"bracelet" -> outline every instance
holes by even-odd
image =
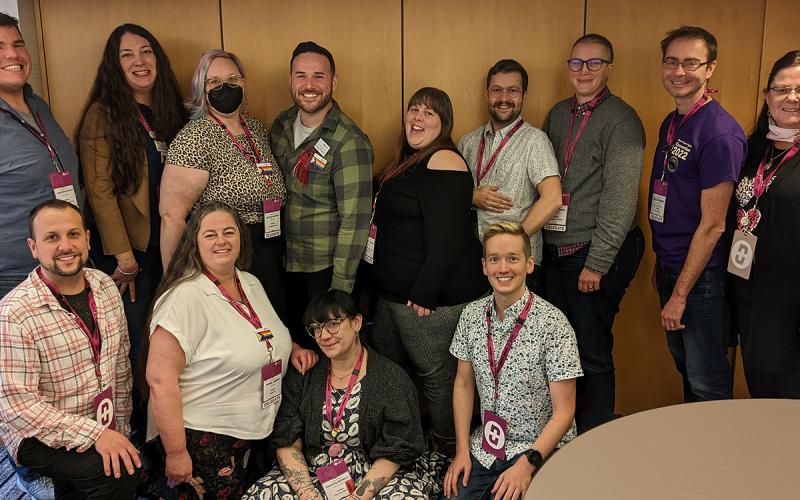
[[[131,276],[136,275],[139,271],[140,270],[138,267],[132,272],[124,272],[118,264],[117,269],[122,275],[127,276]]]

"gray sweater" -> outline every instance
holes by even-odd
[[[562,181],[562,190],[571,194],[565,232],[542,230],[546,244],[559,246],[583,242],[591,242],[585,267],[606,274],[613,263],[619,249],[632,225],[637,206],[639,181],[643,167],[644,131],[641,121],[633,108],[616,96],[610,95],[592,113],[575,149],[567,175]],[[569,129],[571,98],[559,102],[549,112],[543,128],[549,137],[558,158],[560,174],[564,174],[564,150]],[[581,117],[576,116],[573,128],[573,138],[579,128]]]

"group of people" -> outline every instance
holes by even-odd
[[[613,322],[644,252],[644,233],[634,224],[646,133],[636,112],[606,86],[615,60],[612,44],[600,34],[583,35],[573,45],[566,66],[574,94],[552,107],[541,130],[520,118],[529,87],[527,71],[516,60],[499,60],[486,74],[487,123],[453,142],[453,107],[445,91],[425,86],[409,99],[396,158],[373,179],[370,140],[333,100],[338,78],[332,53],[314,42],[298,43],[288,63],[293,106],[276,117],[270,131],[247,111],[247,76],[237,55],[217,49],[201,55],[185,106],[167,56],[151,32],[130,23],[114,29],[107,43],[72,146],[46,105],[26,84],[32,65],[15,18],[0,13],[0,142],[7,145],[0,161],[0,212],[6,246],[0,264],[0,436],[18,467],[18,482],[40,499],[49,497],[134,498],[145,442],[154,443],[164,474],[150,473],[144,493],[154,498],[432,498],[521,498],[547,456],[574,437],[614,418]],[[735,120],[712,98],[708,83],[716,66],[716,39],[703,28],[683,26],[662,40],[662,81],[677,107],[661,124],[647,207],[657,261],[653,274],[668,344],[683,380],[686,401],[730,398],[732,382],[725,347],[738,326],[748,385],[754,397],[800,397],[799,267],[787,258],[800,248],[793,226],[799,193],[800,51],[789,52],[772,67],[757,127],[748,140]],[[374,300],[364,315],[353,292],[359,267]],[[431,426],[426,440],[416,387],[420,387]],[[278,465],[264,462],[272,449]]]

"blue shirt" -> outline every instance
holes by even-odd
[[[46,146],[19,122],[24,117],[0,98],[0,237],[4,248],[0,255],[0,276],[24,278],[38,264],[33,258],[26,242],[28,236],[27,217],[31,209],[39,203],[55,197],[48,176],[56,171]],[[64,169],[72,174],[77,200],[81,201],[78,183],[78,159],[66,135],[56,121],[47,104],[26,84],[24,88],[24,97],[32,115],[40,117],[48,138]]]

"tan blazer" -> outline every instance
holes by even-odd
[[[134,249],[145,251],[149,243],[150,229],[149,179],[146,153],[143,153],[141,160],[137,167],[143,170],[142,182],[138,190],[131,195],[125,194],[115,195],[109,160],[106,119],[98,104],[94,103],[88,111],[83,126],[79,133],[80,159],[88,204],[91,209],[98,227],[104,254],[111,255]]]

